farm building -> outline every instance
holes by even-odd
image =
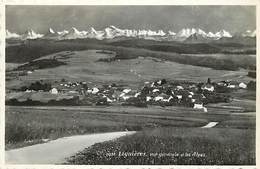
[[[247,85],[245,83],[241,82],[239,85],[239,88],[243,88],[243,89],[247,88]]]
[[[214,86],[211,84],[208,83],[201,86],[202,91],[203,90],[206,90],[212,92],[215,90]]]
[[[58,94],[58,89],[56,88],[52,88],[50,91],[51,94]]]

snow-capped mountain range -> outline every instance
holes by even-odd
[[[37,33],[31,29],[30,29],[28,30],[24,33],[25,34],[20,35],[20,38],[24,40],[27,39],[34,39],[41,38],[45,35]]]
[[[164,30],[159,30],[155,31],[151,30],[144,30],[122,29],[118,28],[114,26],[110,26],[102,30],[96,30],[92,27],[86,30],[80,31],[74,27],[69,30],[55,31],[51,28],[44,34],[37,33],[31,29],[20,35],[16,33],[12,33],[6,30],[6,39],[19,39],[23,40],[30,39],[39,39],[37,38],[48,39],[62,40],[69,39],[80,39],[89,38],[101,40],[106,39],[113,39],[117,37],[126,37],[139,38],[157,40],[165,40],[182,41],[190,39],[198,39],[213,40],[217,40],[221,38],[232,38],[232,36],[229,32],[225,30],[221,30],[215,33],[211,32],[206,32],[201,29],[197,28],[186,28],[182,29],[176,33],[170,30],[167,32],[162,31]],[[247,30],[247,31],[241,34],[242,37],[256,37],[256,31]]]
[[[256,37],[256,30],[252,31],[250,30],[248,30],[244,33],[242,33],[242,36],[245,37]]]
[[[6,37],[7,39],[10,38],[8,39],[13,38],[20,38],[20,35],[15,33],[12,33],[7,30],[6,31]]]

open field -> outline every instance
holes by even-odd
[[[158,51],[174,52],[179,53],[194,54],[198,54],[225,53],[229,53],[229,54],[233,53],[233,52],[237,54],[248,53],[254,54],[255,52],[256,41],[255,38],[248,38],[247,41],[242,40],[238,40],[234,43],[235,42],[226,42],[222,41],[222,43],[206,42],[188,43],[190,42],[161,41],[148,40],[140,39],[129,39],[112,42],[110,44],[117,46],[133,47],[138,48],[143,48]]]
[[[165,78],[171,80],[183,80],[197,82],[204,82],[209,76],[213,81],[228,80],[237,80],[245,83],[253,79],[247,76],[247,70],[241,69],[237,71],[217,70],[209,68],[184,64],[158,59],[154,59],[151,57],[139,57],[134,59],[120,60],[121,59],[111,62],[100,62],[97,60],[104,58],[110,58],[114,57],[114,54],[105,54],[99,53],[95,50],[90,50],[86,51],[79,51],[71,53],[68,57],[64,58],[59,56],[68,52],[61,52],[43,57],[42,59],[49,59],[55,57],[67,64],[58,67],[46,69],[39,69],[26,76],[21,76],[17,79],[7,81],[7,89],[13,88],[17,88],[22,86],[40,79],[44,80],[53,81],[61,80],[62,78],[67,79],[72,81],[83,80],[89,83],[97,84],[118,83],[127,84],[130,86],[137,86],[144,83],[146,81],[152,81],[159,78]]]
[[[107,50],[115,51],[117,54],[116,59],[123,59],[136,58],[139,56],[150,56],[156,58],[172,61],[179,63],[192,65],[197,66],[202,66],[216,69],[225,70],[237,70],[241,68],[247,69],[251,64],[255,65],[255,59],[251,59],[250,63],[246,62],[235,62],[229,59],[229,57],[220,60],[215,58],[210,57],[198,58],[193,56],[193,54],[216,54],[221,53],[226,46],[216,47],[211,44],[189,44],[177,43],[177,48],[175,42],[168,42],[175,44],[172,46],[167,46],[168,43],[162,42],[151,41],[149,40],[133,42],[134,46],[131,46],[132,42],[126,41],[127,45],[123,45],[125,41],[113,43],[101,41],[93,40],[78,40],[60,41],[38,40],[31,40],[24,44],[19,46],[11,46],[6,48],[6,63],[21,63],[28,62],[46,55],[63,51],[67,50],[71,50],[75,51],[84,50],[96,49]],[[236,53],[237,55],[241,54],[246,55],[251,54],[255,55],[255,52],[251,53],[243,52],[241,53]],[[158,45],[153,45],[153,43],[161,43]],[[136,43],[141,43],[141,46],[136,45]],[[238,47],[239,49],[243,48],[243,45]],[[211,50],[211,48],[218,49],[216,50]],[[191,54],[189,55],[181,55],[183,54]],[[148,47],[146,46],[148,43]],[[251,47],[255,48],[254,46]],[[209,51],[206,50],[210,49]]]
[[[230,60],[234,63],[237,64],[241,64],[241,66],[245,68],[249,65],[255,65],[255,63],[253,63],[253,59],[255,61],[256,56],[253,53],[252,55],[248,54],[224,54],[219,53],[215,54],[192,54],[193,57],[199,57],[203,58],[205,57],[209,58],[213,58],[221,60],[225,60],[226,59]],[[181,55],[187,56],[191,56],[191,54],[183,54]]]
[[[238,115],[229,111],[225,112],[213,108],[209,109],[209,113],[205,113],[200,111],[189,108],[185,108],[173,107],[166,109],[157,106],[145,108],[125,107],[70,107],[20,107],[6,106],[6,148],[8,149],[40,142],[44,139],[56,139],[60,137],[81,134],[101,132],[120,131],[128,130],[139,131],[147,128],[168,127],[166,126],[179,127],[183,127],[194,128],[203,126],[212,121],[219,121],[218,128],[226,128],[255,129],[255,115],[248,114]]]
[[[134,135],[123,137],[115,141],[111,141],[98,144],[86,149],[83,151],[68,159],[67,164],[80,165],[84,164],[93,165],[97,164],[102,165],[151,165],[161,164],[168,165],[217,165],[231,165],[255,164],[255,139],[254,130],[245,130],[230,128],[215,128],[205,129],[176,127],[164,127],[161,128],[145,130]]]
[[[113,110],[104,112],[105,108],[98,111],[94,109],[90,110],[90,111],[82,109],[77,110],[77,106],[75,110],[65,107],[60,107],[57,109],[50,107],[46,109],[42,109],[14,107],[7,107],[6,112],[6,137],[7,149],[8,146],[30,141],[35,141],[45,139],[55,139],[64,136],[100,132],[120,131],[129,130],[140,130],[147,127],[154,127],[162,125],[173,125],[200,126],[207,122],[202,120],[192,122],[192,119],[186,118],[189,120],[177,119],[175,120],[162,117],[156,112],[156,116],[147,115],[143,117],[137,116],[135,114],[129,115],[120,108],[113,114]],[[138,112],[143,112],[139,110]]]
[[[5,67],[6,71],[10,71],[17,68],[17,67],[22,64],[17,63],[5,63]]]

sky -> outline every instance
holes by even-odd
[[[241,32],[248,30],[256,30],[256,8],[253,6],[47,6],[49,5],[41,6],[12,6],[8,5],[6,8],[6,28],[12,32],[23,33],[28,29],[32,29],[40,33],[46,33],[50,27],[57,31],[60,31],[65,29],[69,30],[71,27],[75,27],[79,30],[86,30],[90,27],[100,30],[110,25],[116,26],[120,28],[135,29],[146,29],[157,30],[161,29],[165,31],[170,30],[176,32],[183,28],[192,28],[190,27],[200,28],[207,32],[210,31],[215,32],[224,29],[232,33]]]

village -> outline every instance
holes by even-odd
[[[18,97],[9,98],[6,102],[7,105],[86,105],[94,105],[98,106],[103,105],[118,105],[127,106],[146,107],[149,105],[170,106],[179,106],[190,107],[194,109],[199,109],[205,112],[207,112],[205,105],[209,103],[230,102],[232,99],[229,94],[231,92],[235,90],[246,90],[252,86],[252,81],[247,84],[242,82],[227,81],[213,82],[212,83],[210,77],[206,82],[198,83],[172,81],[168,81],[165,79],[158,80],[153,82],[146,81],[140,89],[133,89],[127,86],[115,84],[107,85],[94,85],[85,81],[77,82],[73,82],[62,79],[58,82],[51,84],[41,81],[37,81],[29,86],[25,86],[21,87],[21,92],[28,95],[22,99]]]

